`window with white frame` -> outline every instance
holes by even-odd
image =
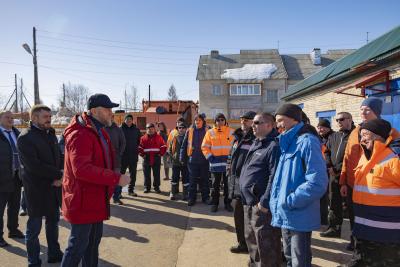
[[[276,89],[268,89],[266,90],[265,99],[266,103],[278,103],[279,101],[279,91]]]
[[[259,84],[231,84],[230,87],[230,95],[233,96],[253,95],[261,95],[261,85]]]
[[[222,95],[222,86],[219,84],[213,84],[212,87],[212,94],[216,96],[218,96]]]

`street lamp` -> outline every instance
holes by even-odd
[[[33,27],[33,54],[30,46],[26,43],[25,42],[22,46],[25,50],[27,53],[31,54],[33,58],[34,72],[34,104],[40,104],[39,90],[38,75],[37,61],[36,48],[36,29],[37,28]]]

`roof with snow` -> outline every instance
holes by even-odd
[[[265,50],[241,50],[239,54],[235,54],[223,55],[216,53],[209,55],[201,55],[199,61],[197,76],[197,80],[218,80],[225,79],[229,82],[237,82],[237,80],[226,77],[221,77],[227,69],[238,69],[244,67],[245,64],[271,64],[275,65],[276,69],[269,78],[272,79],[287,79],[287,73],[277,49],[267,49]],[[258,82],[264,79],[251,79],[240,79],[240,82]]]
[[[226,79],[231,79],[236,81],[245,80],[258,80],[269,79],[273,73],[277,70],[277,67],[273,64],[245,64],[243,67],[239,68],[230,69],[226,69],[222,75],[221,74],[221,78]]]
[[[355,51],[352,49],[327,50],[326,54],[321,54],[321,65],[314,65],[312,60],[310,54],[296,54],[280,55],[278,49],[265,49],[263,50],[240,50],[240,54],[231,54],[223,55],[218,53],[217,51],[208,55],[201,55],[199,61],[197,76],[197,80],[218,80],[225,79],[228,77],[223,75],[227,69],[238,69],[242,68],[247,64],[271,64],[275,65],[276,69],[268,79],[286,79],[298,81],[303,80],[339,59]],[[261,81],[264,79],[240,79],[240,82],[256,82]],[[227,82],[237,82],[237,80],[231,79],[227,79]]]

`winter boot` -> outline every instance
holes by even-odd
[[[340,238],[341,234],[341,227],[339,226],[331,226],[324,232],[320,233],[321,238],[322,237],[329,238]]]
[[[184,186],[183,188],[182,195],[182,200],[187,201],[188,199],[188,186]]]

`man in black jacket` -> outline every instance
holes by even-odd
[[[326,149],[326,144],[330,135],[332,135],[334,132],[331,127],[331,124],[329,120],[325,119],[320,119],[317,126],[317,130],[319,137],[322,142],[322,146],[323,146],[322,150],[323,154]],[[329,188],[327,188],[326,192],[320,200],[320,209],[321,225],[327,225],[328,223],[328,212],[329,192]]]
[[[128,194],[131,196],[138,196],[134,191],[136,180],[137,167],[138,157],[138,149],[140,142],[141,133],[140,131],[133,122],[133,115],[129,114],[125,116],[124,122],[121,127],[121,128],[125,136],[126,144],[124,152],[122,156],[121,167],[121,174],[125,174],[128,167],[131,179],[130,183],[128,187]]]
[[[230,248],[231,253],[247,253],[248,251],[244,233],[244,214],[239,185],[239,178],[246,157],[255,137],[253,133],[252,126],[253,120],[256,113],[252,111],[248,111],[240,117],[241,127],[234,131],[235,140],[228,158],[227,167],[227,171],[229,187],[229,199],[235,199],[234,210],[234,220],[238,244]]]
[[[123,154],[125,150],[126,142],[125,136],[122,129],[114,122],[114,118],[111,126],[106,126],[105,129],[108,134],[110,138],[110,140],[114,149],[114,171],[118,172],[119,174],[121,171],[121,159]],[[122,187],[118,185],[116,185],[114,190],[113,197],[113,202],[114,204],[123,205],[123,202],[121,201]]]
[[[30,126],[20,134],[17,142],[21,163],[21,175],[27,202],[28,219],[26,233],[26,244],[28,256],[28,266],[41,266],[40,253],[40,245],[38,237],[40,233],[42,224],[42,217],[45,216],[46,220],[46,235],[48,246],[48,262],[51,263],[61,262],[63,256],[58,241],[58,224],[60,216],[59,208],[60,204],[57,195],[61,188],[62,178],[60,151],[54,129],[51,126],[51,109],[44,105],[36,105],[32,107],[30,114],[31,119]]]
[[[320,234],[321,237],[340,237],[341,233],[341,227],[343,220],[342,198],[340,192],[339,180],[346,146],[350,134],[355,127],[354,127],[351,114],[347,112],[341,112],[337,114],[336,121],[338,125],[339,131],[330,135],[326,143],[325,157],[330,178],[329,189],[329,202],[328,225],[328,229]]]
[[[239,181],[244,209],[245,235],[247,245],[250,257],[250,262],[249,266],[280,266],[282,261],[281,254],[280,229],[271,226],[271,214],[269,210],[269,202],[273,179],[280,155],[280,150],[276,136],[279,135],[275,129],[275,120],[274,116],[268,113],[263,113],[255,116],[253,122],[253,131],[256,138],[247,155],[241,173]]]
[[[4,247],[9,244],[3,239],[3,217],[6,205],[8,206],[7,213],[7,226],[9,231],[8,238],[24,238],[23,233],[18,228],[18,216],[21,194],[21,182],[19,178],[19,161],[18,152],[16,147],[16,143],[19,132],[16,128],[13,127],[13,119],[11,111],[0,111],[0,217],[0,229],[1,233],[0,238],[0,247]]]

